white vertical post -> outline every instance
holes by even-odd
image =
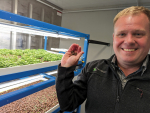
[[[29,7],[29,18],[32,18],[33,6],[30,2]]]
[[[14,31],[12,32],[10,32],[10,49],[16,49],[16,32]],[[18,2],[18,0],[13,0],[13,7],[12,5],[13,9],[12,10],[14,11],[11,11],[15,14],[17,14]],[[12,23],[16,24],[18,23],[14,22]]]
[[[27,49],[30,49],[31,43],[31,35],[29,34],[27,38]],[[29,5],[29,18],[32,18],[33,7],[31,3]]]
[[[29,34],[27,38],[27,49],[30,49],[31,43],[31,35]]]
[[[12,30],[11,34],[11,38],[12,38],[11,43],[11,47],[12,51],[14,49],[16,49],[16,32],[13,32]]]
[[[45,22],[44,21],[44,17],[45,13],[44,15],[45,11],[44,13],[44,8],[42,8],[42,12],[41,21]],[[43,37],[41,37],[40,40],[40,44],[39,45],[40,49],[42,49],[43,39]]]
[[[49,45],[51,51],[53,41],[53,37],[49,37],[49,38],[48,42],[50,46]],[[51,22],[51,24],[54,24],[54,12],[52,10]]]
[[[18,8],[17,10],[18,6],[18,0],[13,0],[13,4],[12,9],[14,11],[11,11],[15,14],[17,14]],[[12,22],[15,24],[17,24],[17,22]]]

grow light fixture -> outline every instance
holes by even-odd
[[[45,81],[49,79],[46,79],[42,76],[44,75],[35,75],[37,76],[28,77],[23,79],[19,79],[4,83],[1,83],[0,86],[0,93],[4,91],[5,91],[19,87],[25,85],[35,82],[40,80]]]
[[[52,37],[59,38],[71,39],[80,40],[80,38],[76,38],[71,36],[62,35],[57,33],[58,32],[53,32],[49,30],[50,31],[46,30],[42,30],[30,27],[31,26],[23,26],[8,24],[4,23],[0,23],[0,27],[1,31],[11,31],[18,32],[22,33],[35,35],[46,36]]]
[[[0,23],[0,29],[4,31],[11,31],[23,33],[28,34],[36,35],[45,36],[58,37],[58,34],[52,33],[48,31],[40,30],[28,27],[21,26],[9,24],[4,23]]]
[[[69,49],[57,48],[51,48],[51,50],[58,51],[67,52],[68,50]]]
[[[72,39],[76,40],[80,40],[80,38],[72,37],[73,36],[62,35],[58,35],[59,38]]]

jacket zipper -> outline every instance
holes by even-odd
[[[107,61],[106,61],[108,64],[113,73],[116,77],[118,81],[117,88],[117,95],[116,102],[119,103],[120,99],[119,89],[121,89],[119,87],[121,83],[121,81],[118,74],[117,74],[111,64]]]
[[[119,104],[120,96],[119,96],[119,86],[121,81],[120,79],[118,79],[118,77],[117,78],[119,81],[118,81],[118,84],[117,84],[117,98],[116,98],[116,102],[118,102]],[[99,69],[99,68],[96,67],[97,70],[103,73],[106,73],[107,72]],[[112,68],[113,72],[116,72]],[[114,74],[117,74],[117,73],[114,73]],[[116,75],[116,76],[118,76]]]

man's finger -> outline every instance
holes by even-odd
[[[80,45],[74,43],[69,47],[68,52],[75,51],[77,51],[79,46]]]
[[[78,53],[77,56],[78,60],[82,55],[83,54],[85,53],[82,51]]]
[[[77,52],[78,53],[82,52],[81,51],[81,46],[79,46]]]

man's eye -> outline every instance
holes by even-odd
[[[121,33],[117,36],[123,37],[127,34],[124,33]]]
[[[126,35],[123,33],[119,35],[124,36]]]
[[[139,36],[143,36],[143,34],[139,33],[135,33],[134,36],[141,37]]]
[[[138,33],[135,35],[143,35],[139,33]]]

